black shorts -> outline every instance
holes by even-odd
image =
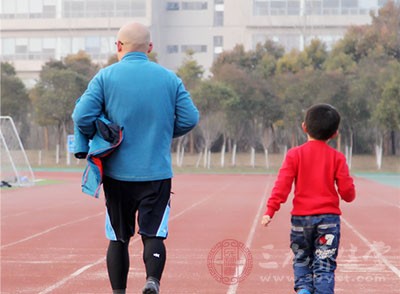
[[[110,240],[128,241],[135,234],[135,226],[136,212],[138,212],[138,216],[137,220],[139,228],[139,234],[149,237],[159,237],[165,239],[168,234],[168,223],[170,208],[171,179],[160,180],[156,181],[138,182],[119,181],[108,177],[104,177],[103,184],[105,195],[107,212],[106,215],[106,237]]]

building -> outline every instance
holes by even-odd
[[[174,70],[180,66],[187,50],[195,51],[194,58],[202,65],[207,72],[216,56],[224,50],[230,50],[237,44],[243,44],[247,50],[254,49],[257,43],[270,39],[280,43],[288,50],[295,48],[302,49],[312,38],[319,38],[325,42],[328,48],[341,37],[350,25],[358,25],[370,23],[369,11],[375,11],[388,0],[209,0],[197,1],[193,0],[179,1],[155,0],[14,0],[10,1],[2,0],[0,6],[1,32],[1,42],[0,46],[1,60],[13,63],[19,75],[28,86],[32,86],[37,78],[43,64],[50,59],[61,59],[67,55],[83,50],[90,54],[94,61],[104,64],[115,51],[115,36],[120,26],[129,21],[134,20],[141,22],[150,27],[159,63]]]

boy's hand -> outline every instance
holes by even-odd
[[[264,226],[268,226],[268,225],[271,221],[271,217],[268,215],[264,215],[262,218],[261,224]]]

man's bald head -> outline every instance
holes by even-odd
[[[150,53],[152,49],[152,44],[150,40],[150,33],[149,29],[145,26],[139,23],[135,22],[130,22],[121,27],[117,35],[117,39],[120,43],[118,46],[118,58],[121,59],[126,53],[131,52],[137,52]]]

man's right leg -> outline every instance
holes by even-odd
[[[129,241],[125,242],[119,241],[110,241],[109,246],[107,252],[107,265],[108,273],[111,284],[112,289],[114,294],[125,294],[126,289],[127,285],[127,280],[129,269]]]

